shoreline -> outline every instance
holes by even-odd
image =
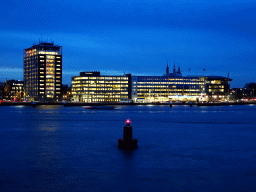
[[[118,105],[122,106],[123,105],[133,105],[131,106],[138,105],[162,105],[171,105],[168,103],[91,103],[73,102],[66,102],[68,103],[60,102],[47,102],[49,103],[43,102],[2,102],[1,101],[0,106],[20,106],[18,105],[27,106],[31,106],[48,105],[63,105],[64,107],[68,107],[87,106],[103,106]],[[192,106],[199,106],[197,107],[204,106],[221,106],[240,105],[247,105],[256,104],[255,100],[254,102],[232,102],[214,103],[192,103]],[[190,105],[190,103],[172,103],[172,105]]]

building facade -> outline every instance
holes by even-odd
[[[25,96],[24,89],[24,83],[23,81],[15,80],[6,80],[3,85],[2,92],[2,99],[4,100],[8,100],[19,101],[24,100]]]
[[[128,74],[124,76],[101,76],[99,72],[81,72],[80,76],[72,77],[72,86],[71,90],[73,97],[73,101],[84,102],[123,102],[127,101],[148,103],[157,102],[182,101],[194,101],[198,102],[215,101],[229,99],[229,82],[231,79],[219,76],[182,76],[180,66],[176,72],[175,65],[172,73],[169,73],[169,68],[167,64],[166,73],[161,76],[132,76]]]
[[[79,76],[72,77],[71,88],[71,92],[73,97],[73,101],[82,102],[89,102],[87,103],[96,102],[121,102],[131,100],[131,74],[127,74],[123,76],[114,76],[100,75],[100,72],[81,72]]]
[[[4,99],[3,98],[4,88],[4,82],[0,82],[0,100]]]
[[[204,77],[185,77],[179,76],[181,77],[161,76],[132,76],[132,99],[136,102],[163,102],[177,100],[196,100],[197,97],[205,95],[204,92]]]
[[[233,80],[227,77],[217,76],[204,76],[203,78],[205,79],[204,82],[205,96],[207,101],[212,101],[225,100],[229,100],[230,98],[230,86],[229,81],[231,81]]]
[[[162,76],[132,76],[132,98],[134,102],[156,102],[179,101],[212,101],[224,99],[227,99],[229,90],[229,82],[231,79],[223,77],[217,76],[181,76],[180,66],[176,72],[174,63],[173,73],[169,73],[169,68],[167,63],[166,73]]]
[[[54,45],[54,43],[39,42],[39,44],[35,44],[31,47],[24,50],[24,87],[26,96],[35,101],[61,101],[62,99],[61,91],[62,77],[62,47],[60,46]]]

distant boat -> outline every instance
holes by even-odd
[[[111,106],[87,106],[84,108],[89,109],[95,109],[98,110],[96,109],[105,110],[110,110],[117,109],[115,107]]]

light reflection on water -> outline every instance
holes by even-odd
[[[38,106],[36,107],[0,107],[2,118],[0,129],[0,145],[4,146],[0,151],[1,158],[0,163],[0,176],[1,182],[0,187],[2,191],[14,191],[39,191],[96,190],[109,191],[109,189],[123,191],[193,191],[204,191],[208,190],[219,191],[239,191],[243,190],[252,191],[256,186],[255,168],[254,163],[256,127],[255,114],[256,106],[197,107],[177,106],[171,108],[167,106],[126,106],[119,110],[87,110],[82,107]],[[122,137],[125,119],[131,119],[134,131],[133,136],[138,139],[138,149],[131,151],[124,151],[117,148],[117,140]]]

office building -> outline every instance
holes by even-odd
[[[30,100],[39,101],[61,101],[62,97],[61,95],[62,73],[62,47],[60,46],[54,45],[54,43],[49,43],[40,41],[39,44],[35,44],[31,47],[24,50],[24,87],[26,95]]]
[[[3,85],[2,88],[2,99],[5,100],[12,100],[17,101],[24,100],[25,95],[24,92],[24,82],[19,80],[6,80]]]
[[[182,74],[179,67],[177,71],[176,71],[174,63],[173,73],[169,73],[169,68],[167,63],[166,73],[162,76],[132,76],[132,98],[134,102],[156,102],[179,101],[211,101],[224,99],[228,97],[229,87],[229,82],[231,79],[225,77],[217,76],[182,76]]]
[[[72,85],[71,90],[73,97],[73,101],[86,102],[90,103],[91,102],[126,102],[131,100],[131,74],[127,74],[123,76],[116,76],[100,75],[100,72],[81,72],[79,76],[72,77]]]
[[[172,73],[169,73],[169,68],[167,64],[166,73],[161,76],[131,76],[130,74],[123,76],[104,76],[100,75],[100,72],[81,72],[80,76],[72,77],[72,86],[71,90],[73,97],[71,98],[75,101],[84,102],[122,102],[129,101],[147,103],[158,102],[181,101],[215,101],[228,99],[229,93],[229,82],[231,79],[219,76],[183,76],[179,66],[177,71],[174,66]]]

